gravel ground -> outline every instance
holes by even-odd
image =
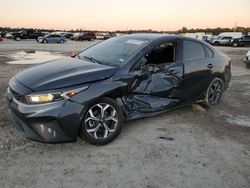
[[[223,188],[250,187],[250,75],[250,69],[244,68],[243,59],[247,51],[247,48],[217,47],[232,58],[233,62],[232,70],[233,76],[230,88],[225,92],[220,104],[212,109],[201,110],[199,106],[187,107],[153,117],[129,122],[125,124],[122,134],[111,144],[100,147],[90,145],[79,139],[76,143],[58,144],[53,145],[40,143],[28,140],[13,127],[7,116],[7,107],[4,95],[9,79],[18,72],[30,66],[27,65],[11,65],[4,63],[11,60],[9,55],[21,50],[38,50],[54,52],[70,55],[73,50],[80,51],[96,42],[74,42],[70,41],[64,44],[39,44],[33,41],[5,41],[0,44],[0,104],[0,151],[0,188],[31,187],[84,187],[147,188],[169,187],[184,188],[197,188],[204,187]],[[168,139],[158,139],[163,136]]]

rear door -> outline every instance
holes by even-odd
[[[189,40],[184,40],[183,43],[183,52],[184,74],[184,79],[181,87],[182,93],[181,99],[186,100],[194,99],[198,97],[205,91],[212,79],[213,71],[215,63],[213,59],[213,51],[208,47],[197,41]]]

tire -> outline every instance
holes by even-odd
[[[221,78],[215,77],[217,78],[214,78],[207,89],[204,103],[205,103],[206,106],[211,107],[217,105],[219,103],[224,90],[224,84],[223,80],[219,79]]]
[[[219,46],[220,44],[220,43],[216,41],[217,42],[214,42],[215,47],[216,46]]]
[[[60,40],[59,43],[64,43],[64,40]]]
[[[107,144],[111,142],[117,137],[118,137],[121,132],[124,121],[123,111],[122,110],[118,104],[113,100],[109,98],[104,98],[88,105],[84,113],[80,129],[80,136],[87,142],[94,145],[103,145]]]
[[[49,42],[45,39],[43,39],[42,43],[47,43]]]
[[[231,45],[234,47],[238,47],[238,43],[236,42],[235,42]]]

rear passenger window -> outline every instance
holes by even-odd
[[[204,45],[205,50],[206,48],[207,58],[213,58],[213,51],[208,47]]]
[[[205,59],[206,55],[205,56],[205,51],[203,47],[200,43],[191,41],[184,41],[184,60],[192,60],[201,59]]]

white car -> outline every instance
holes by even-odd
[[[243,36],[242,32],[224,32],[222,33],[221,33],[217,36],[225,37],[240,38]]]
[[[244,59],[244,61],[246,65],[246,66],[250,68],[250,50],[249,50],[246,55]]]

